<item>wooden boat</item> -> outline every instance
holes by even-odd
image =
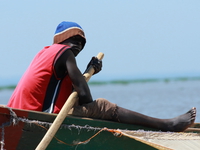
[[[71,116],[67,116],[53,139],[50,143],[47,148],[49,150],[61,150],[65,149],[70,150],[82,150],[86,149],[105,150],[118,150],[131,149],[142,150],[165,149],[178,149],[182,150],[187,149],[195,150],[196,149],[200,149],[200,123],[196,123],[190,128],[184,132],[177,133],[169,132],[160,132],[153,129],[135,125],[132,125],[100,120],[97,119],[83,118]],[[2,105],[0,105],[0,142],[1,150],[34,150],[37,146],[45,134],[51,124],[57,115],[34,111],[23,110],[17,109],[12,109]]]

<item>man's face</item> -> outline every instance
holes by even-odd
[[[80,51],[81,51],[83,47],[82,42],[83,44],[83,38],[81,36],[77,35],[76,36],[70,37],[70,38],[65,41],[67,41],[69,46],[72,48],[72,52],[73,52],[76,57]]]

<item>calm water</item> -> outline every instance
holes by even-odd
[[[91,92],[94,99],[101,97],[107,99],[112,102],[117,104],[122,107],[136,111],[149,116],[161,118],[170,118],[175,117],[188,111],[190,108],[195,107],[197,108],[197,115],[196,122],[200,122],[200,81],[196,80],[197,81],[191,81],[157,82],[138,83],[126,84],[127,85],[119,84],[95,85],[90,85]],[[11,90],[0,90],[0,104],[7,104],[9,98],[13,91]]]

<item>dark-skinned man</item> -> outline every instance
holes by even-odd
[[[69,22],[63,21],[57,26],[54,38],[53,45],[44,47],[35,57],[19,82],[12,95],[8,104],[8,107],[30,110],[41,111],[51,113],[58,113],[73,90],[77,91],[79,99],[79,103],[72,108],[69,113],[76,116],[89,117],[93,118],[109,120],[118,122],[145,126],[154,128],[163,131],[177,131],[175,132],[183,131],[194,123],[196,115],[196,108],[190,109],[187,113],[171,119],[160,119],[147,116],[121,107],[114,104],[105,99],[101,98],[93,101],[88,85],[85,80],[77,65],[75,57],[79,54],[84,47],[86,42],[85,34],[81,26],[74,22]],[[102,62],[95,57],[93,57],[89,63],[88,66],[92,65],[95,70],[95,74],[101,70],[102,66]]]

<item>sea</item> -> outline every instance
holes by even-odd
[[[139,113],[153,117],[162,119],[173,118],[180,115],[185,113],[193,107],[197,108],[196,122],[200,123],[200,80],[164,80],[162,81],[148,81],[134,82],[130,81],[124,82],[121,81],[117,82],[98,82],[89,84],[90,89],[93,99],[104,98],[108,100],[113,103],[115,103],[119,106],[131,110],[135,111]],[[6,88],[1,88],[0,93],[0,104],[6,105],[14,89]]]

